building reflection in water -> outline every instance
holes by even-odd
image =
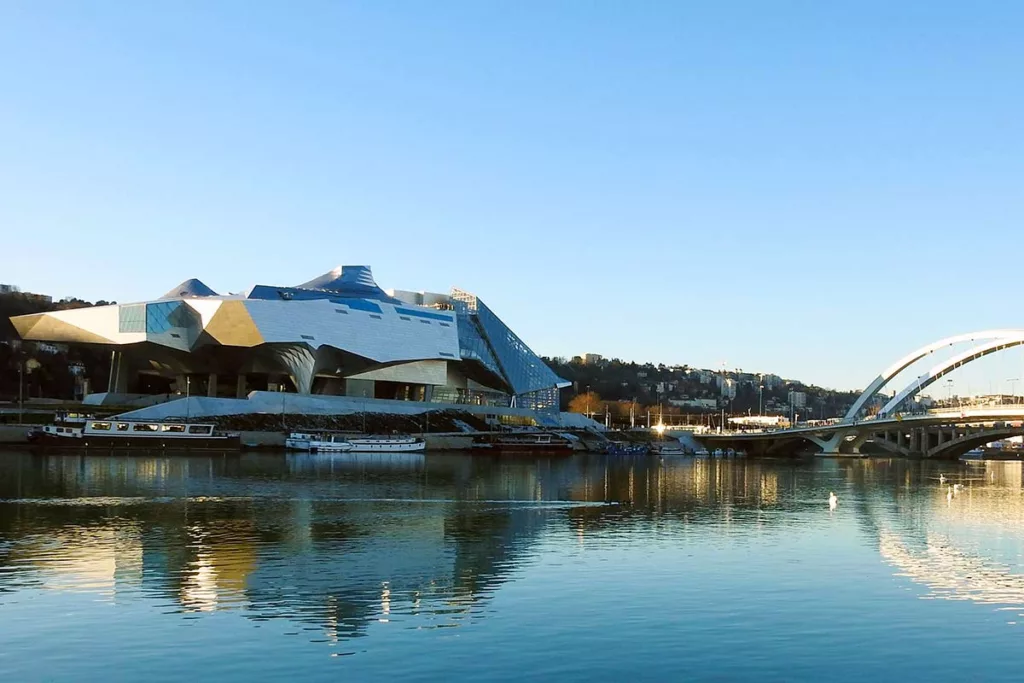
[[[239,456],[161,457],[9,456],[0,465],[0,591],[45,587],[95,591],[113,598],[142,595],[172,603],[182,611],[236,610],[255,621],[285,619],[319,629],[329,641],[359,637],[372,626],[415,617],[419,627],[450,627],[481,614],[491,597],[531,559],[531,551],[545,533],[564,531],[575,544],[656,524],[680,531],[697,524],[709,535],[762,529],[781,534],[798,524],[817,524],[828,517],[823,501],[830,487],[847,486],[839,512],[852,516],[898,572],[932,587],[936,595],[1024,604],[1024,584],[1008,570],[955,548],[930,526],[945,515],[959,524],[1018,525],[1023,521],[1020,462],[962,466],[952,473],[966,488],[949,508],[936,481],[942,464],[884,460],[823,461],[819,462],[625,459],[590,456],[554,459],[433,454],[294,456],[256,454]]]

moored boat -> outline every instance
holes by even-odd
[[[113,419],[87,419],[78,426],[66,423],[47,425],[28,432],[29,443],[45,448],[104,450],[123,449],[150,450],[178,449],[187,450],[237,450],[240,446],[239,435],[219,432],[215,425],[183,422],[133,421]]]
[[[645,444],[630,443],[613,441],[608,444],[605,449],[605,453],[611,455],[645,455],[650,452],[650,448]]]
[[[401,435],[375,435],[365,437],[351,438],[347,439],[352,452],[399,452],[422,451],[426,449],[425,439]]]
[[[573,443],[567,439],[545,433],[543,434],[529,434],[511,435],[499,437],[492,441],[494,450],[501,452],[552,452],[571,453],[574,448]]]
[[[343,435],[328,433],[319,434],[298,432],[292,432],[285,441],[286,449],[313,452],[347,452],[353,450],[353,446]]]

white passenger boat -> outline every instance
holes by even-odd
[[[352,438],[348,440],[352,447],[352,452],[402,452],[421,451],[425,450],[425,441],[421,438],[406,436],[395,435],[393,436],[370,436],[358,438]]]
[[[88,419],[44,426],[30,431],[28,435],[29,442],[47,448],[92,449],[132,449],[141,450],[164,449],[186,449],[235,450],[240,447],[238,434],[220,433],[213,424],[199,424],[180,422],[133,421],[113,417],[104,419]]]
[[[328,433],[324,434],[318,434],[298,432],[292,432],[284,443],[288,449],[312,452],[345,452],[353,450],[353,445],[342,435]]]

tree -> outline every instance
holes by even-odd
[[[585,414],[595,414],[599,412],[603,412],[603,402],[597,393],[592,391],[579,394],[572,398],[569,403],[568,408],[570,412]]]

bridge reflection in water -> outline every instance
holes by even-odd
[[[698,538],[719,546],[747,538],[791,538],[834,531],[835,520],[850,519],[852,532],[875,548],[896,573],[927,588],[930,595],[1024,607],[1024,586],[1019,555],[985,555],[1008,539],[1017,553],[1024,543],[1021,463],[980,463],[941,468],[937,463],[896,459],[819,460],[810,462],[628,459],[588,456],[559,459],[509,459],[451,454],[386,457],[249,455],[202,457],[152,457],[32,456],[25,454],[0,458],[0,596],[31,590],[55,589],[91,592],[113,602],[154,600],[178,613],[233,610],[254,621],[285,620],[309,629],[310,639],[336,641],[365,636],[371,624],[386,623],[397,616],[416,620],[420,628],[450,628],[486,618],[495,594],[539,561],[538,548],[605,547],[636,543],[630,532],[652,544],[691,544]],[[949,501],[940,473],[964,487]],[[840,493],[840,509],[830,514],[825,503],[829,489]]]

